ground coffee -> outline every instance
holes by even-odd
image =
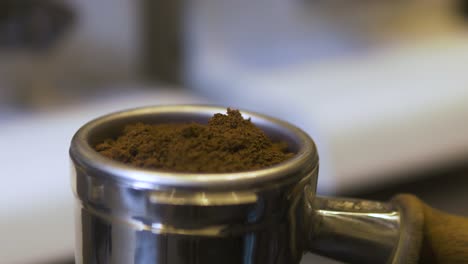
[[[287,146],[285,142],[272,142],[264,132],[253,124],[249,119],[244,119],[239,111],[228,109],[226,114],[216,114],[209,120],[208,125],[194,123],[186,124],[158,124],[154,125],[139,123],[127,125],[123,130],[123,134],[116,139],[108,139],[95,146],[96,150],[103,155],[115,160],[139,167],[150,168],[180,172],[197,172],[204,173],[245,171],[263,168],[277,164],[289,158],[294,154],[287,151]]]

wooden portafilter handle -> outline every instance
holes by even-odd
[[[307,242],[309,251],[348,263],[365,264],[383,263],[396,264],[449,264],[468,263],[468,218],[447,214],[430,207],[415,196],[406,194],[397,195],[389,203],[348,198],[326,197],[315,196],[306,190],[308,201],[306,208],[307,214],[304,222],[308,223]]]
[[[402,194],[395,197],[392,202],[398,205],[405,215],[404,224],[405,232],[411,233],[411,241],[412,245],[408,245],[408,254],[412,256],[406,259],[412,260],[412,263],[437,264],[449,264],[468,263],[468,218],[445,213],[430,207],[414,195]]]

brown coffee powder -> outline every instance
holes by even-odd
[[[139,167],[184,172],[214,173],[246,171],[263,168],[277,164],[290,158],[293,154],[287,151],[287,146],[285,142],[272,142],[264,132],[249,120],[244,119],[239,111],[228,109],[226,114],[216,114],[209,120],[208,125],[194,123],[188,124],[158,124],[154,125],[139,123],[127,125],[123,130],[123,134],[116,139],[108,139],[94,147],[101,154],[112,159]]]

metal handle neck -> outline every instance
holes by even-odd
[[[327,198],[308,195],[306,190],[306,208],[309,220],[308,243],[308,250],[315,253],[351,263],[390,263],[399,240],[400,230],[400,212],[391,204],[378,202],[353,199]]]

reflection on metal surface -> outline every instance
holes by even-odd
[[[310,195],[315,196],[316,187],[315,189],[318,173],[318,164],[311,172],[307,174],[297,183],[288,196],[288,200],[290,204],[288,211],[289,233],[289,249],[293,258],[296,259],[300,259],[303,254],[304,250],[303,242],[302,242],[304,234],[304,226],[301,220],[304,216],[308,217],[303,207],[302,206],[307,203],[304,200],[304,190],[308,190]]]
[[[313,224],[309,234],[310,238],[310,249],[315,252],[348,262],[353,263],[387,263],[391,258],[399,239],[400,215],[396,208],[392,208],[390,204],[368,201],[348,199],[329,198],[313,197],[315,210],[311,217]]]
[[[176,189],[173,189],[169,191],[156,191],[150,194],[150,201],[153,203],[165,204],[180,205],[187,205],[212,206],[216,206],[234,204],[253,204],[257,202],[257,198],[254,192],[249,192],[214,192],[198,192],[194,193],[177,191]]]
[[[77,170],[75,181],[77,187],[75,191],[78,197],[77,223],[80,223],[77,230],[77,263],[117,263],[121,264],[144,263],[170,264],[195,263],[247,263],[251,264],[270,263],[298,263],[298,259],[293,257],[289,249],[289,224],[285,216],[289,207],[286,197],[293,184],[286,182],[279,189],[268,187],[256,191],[257,199],[246,200],[238,199],[238,204],[232,199],[229,204],[225,198],[211,204],[188,199],[183,200],[175,199],[172,205],[170,199],[155,199],[153,190],[139,190],[111,181],[105,182],[101,199],[94,200],[91,176],[80,173],[81,170]],[[192,197],[220,197],[207,195],[202,192],[193,191]],[[226,195],[232,196],[232,192],[227,190]],[[186,205],[180,201],[187,201]]]

